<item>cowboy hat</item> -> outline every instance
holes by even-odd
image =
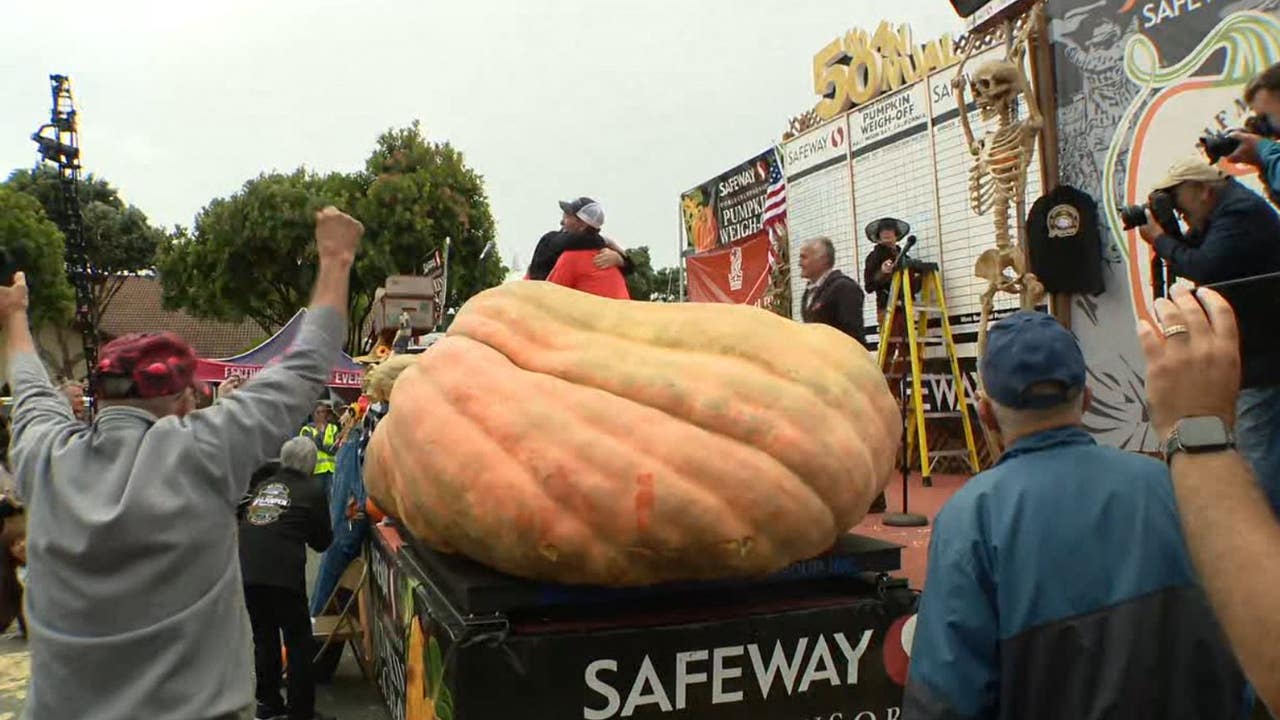
[[[873,221],[866,226],[865,231],[867,238],[873,242],[878,242],[880,230],[886,227],[896,229],[900,239],[906,237],[910,232],[910,225],[904,221],[891,217],[884,217]]]

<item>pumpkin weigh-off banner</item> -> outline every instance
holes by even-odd
[[[689,301],[695,302],[714,302],[759,305],[763,300],[770,284],[770,253],[771,241],[766,232],[727,246],[687,257],[685,261]]]
[[[702,253],[768,234],[764,226],[771,172],[781,163],[775,148],[771,148],[681,195],[681,207],[687,240],[686,247],[696,253]]]

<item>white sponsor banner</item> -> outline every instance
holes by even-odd
[[[786,175],[790,178],[829,161],[846,156],[849,144],[846,124],[842,117],[817,127],[787,142],[783,148]]]

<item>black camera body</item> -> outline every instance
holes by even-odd
[[[1199,138],[1199,144],[1203,149],[1210,164],[1216,164],[1223,158],[1229,156],[1237,150],[1240,144],[1240,140],[1231,136],[1235,129],[1229,129],[1224,131],[1214,132],[1209,132]],[[1266,115],[1250,115],[1244,122],[1240,131],[1268,138],[1274,138],[1280,134]]]
[[[1172,191],[1168,190],[1155,190],[1148,197],[1148,202],[1143,205],[1122,206],[1120,210],[1123,230],[1131,230],[1147,224],[1148,210],[1151,215],[1170,236],[1177,240],[1184,240],[1176,213],[1175,203]]]
[[[1199,138],[1199,143],[1203,149],[1210,165],[1216,164],[1223,158],[1231,155],[1240,147],[1240,140],[1230,135],[1231,130],[1226,131],[1207,133]]]

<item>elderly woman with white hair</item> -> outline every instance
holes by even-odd
[[[254,475],[249,491],[240,505],[240,560],[255,648],[257,718],[285,718],[299,720],[326,718],[315,712],[315,681],[310,660],[315,652],[307,603],[305,573],[307,544],[319,553],[325,550],[333,539],[323,479],[313,474],[317,459],[316,445],[307,437],[294,437],[282,445],[279,459],[263,466]],[[282,633],[290,662],[288,677],[288,705],[282,702],[280,690],[282,671],[280,640]]]

